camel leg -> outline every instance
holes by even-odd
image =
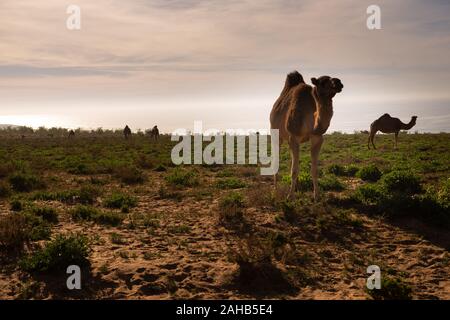
[[[397,149],[398,136],[399,132],[395,132],[395,149]]]
[[[370,136],[369,138],[371,142],[374,149],[376,149],[374,142],[375,134],[376,136],[376,131],[375,131],[372,133],[371,131]]]
[[[318,163],[319,155],[323,141],[323,136],[312,136],[311,139],[311,174],[313,182],[314,192],[314,201],[317,201],[319,198],[318,174]]]
[[[289,139],[289,144],[291,156],[291,185],[289,194],[289,198],[291,198],[294,196],[296,189],[299,171],[299,145],[297,141],[295,141],[295,138],[291,137]]]

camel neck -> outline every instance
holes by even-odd
[[[407,130],[411,129],[415,124],[413,119],[411,119],[409,123],[406,124],[402,123],[402,127],[404,127],[401,129]]]
[[[313,133],[321,135],[325,133],[329,126],[333,115],[333,110],[332,99],[330,98],[319,95],[316,88],[314,88],[313,91],[314,98],[316,102],[316,110],[314,115],[315,119],[315,123]]]

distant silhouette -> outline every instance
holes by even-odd
[[[291,156],[291,184],[289,197],[292,197],[296,191],[299,171],[299,145],[304,142],[311,141],[311,172],[314,189],[314,199],[317,200],[319,195],[318,180],[318,159],[323,139],[323,134],[327,131],[333,114],[332,99],[336,94],[342,91],[343,85],[339,79],[326,76],[311,79],[313,87],[305,83],[302,76],[297,70],[287,75],[284,87],[271,112],[270,117],[271,129],[279,129],[280,147],[283,140],[288,140]],[[277,175],[274,176],[275,188],[277,183]]]
[[[70,130],[68,136],[69,140],[70,139],[75,137],[75,132],[72,130]]]
[[[412,116],[410,122],[407,124],[403,123],[400,119],[391,117],[389,114],[386,113],[373,122],[370,127],[370,132],[368,140],[368,147],[370,150],[370,143],[372,143],[373,148],[376,149],[374,142],[374,138],[377,132],[380,131],[383,133],[395,133],[395,149],[397,149],[398,135],[400,130],[408,130],[412,128],[416,123],[417,116]]]
[[[131,130],[128,125],[126,125],[123,131],[123,132],[125,139],[128,139],[131,135],[131,133],[132,135]]]
[[[159,138],[159,130],[157,126],[155,125],[150,132],[150,138],[156,140],[160,139]]]

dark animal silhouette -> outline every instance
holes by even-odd
[[[156,140],[160,139],[159,138],[159,130],[157,126],[155,125],[150,132],[150,138]]]
[[[75,137],[75,133],[74,130],[70,130],[68,136],[69,140],[70,139]]]
[[[129,139],[127,138],[131,137],[131,130],[128,125],[126,125],[123,131],[123,132],[125,139]]]
[[[377,132],[380,131],[383,133],[395,133],[395,149],[397,148],[398,136],[400,130],[408,130],[412,128],[416,123],[417,116],[412,116],[409,123],[403,123],[400,119],[391,117],[389,114],[386,113],[372,123],[370,127],[370,132],[368,140],[368,147],[370,150],[370,142],[375,150],[376,148],[374,142],[374,138]]]

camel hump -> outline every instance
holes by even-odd
[[[383,118],[391,118],[391,116],[387,113],[383,114],[380,118],[380,119]]]
[[[305,83],[303,78],[301,74],[297,71],[290,72],[287,76],[285,84],[285,89],[289,89],[301,83]]]

